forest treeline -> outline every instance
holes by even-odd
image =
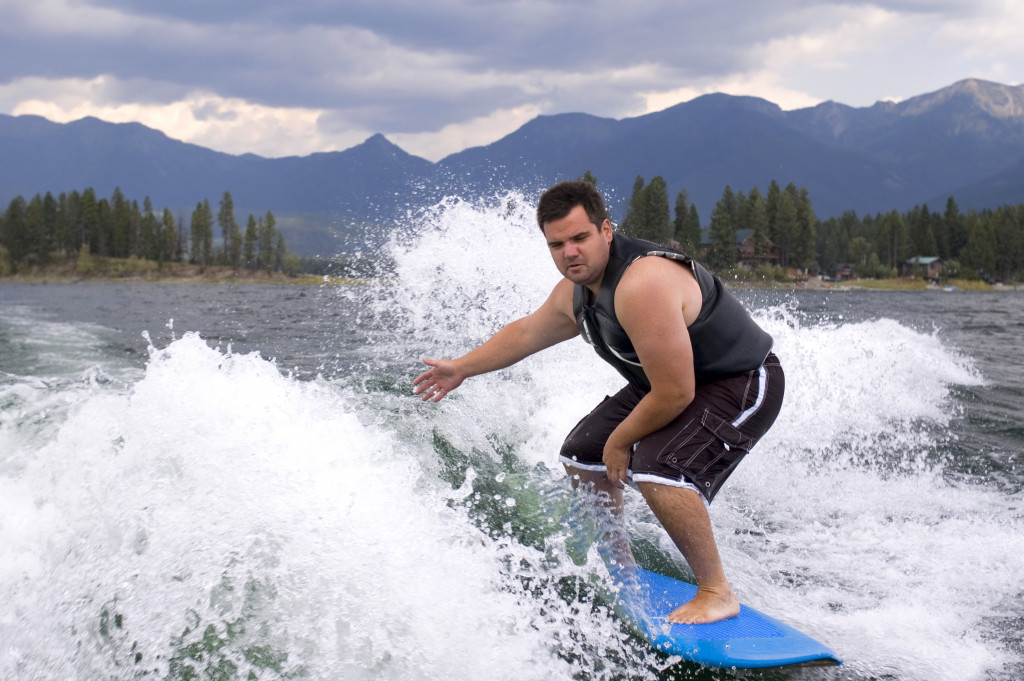
[[[771,182],[765,194],[756,186],[745,192],[726,186],[705,228],[685,189],[678,192],[671,207],[665,180],[658,175],[649,182],[637,176],[621,231],[665,245],[675,246],[702,259],[715,270],[730,270],[740,265],[763,276],[784,279],[787,271],[832,275],[840,265],[849,265],[863,278],[895,278],[902,264],[913,257],[939,257],[945,262],[945,276],[1007,282],[1024,280],[1024,204],[963,213],[952,196],[940,213],[922,205],[904,213],[896,211],[860,217],[853,210],[831,219],[817,220],[808,189]],[[116,188],[111,198],[98,198],[91,187],[81,192],[15,197],[0,216],[0,276],[48,266],[53,260],[79,258],[79,271],[88,269],[91,256],[231,267],[295,273],[316,264],[290,252],[271,212],[259,217],[250,214],[244,229],[236,222],[232,195],[225,190],[215,216],[208,200],[198,202],[188,223],[166,208],[156,213],[148,197],[140,205]],[[582,179],[598,183],[589,170]],[[215,229],[219,229],[218,248],[214,246]]]
[[[665,245],[673,245],[704,260],[712,269],[735,269],[743,255],[743,264],[765,270],[795,270],[816,274],[832,275],[840,265],[852,265],[861,278],[887,278],[897,276],[901,264],[914,257],[939,257],[944,261],[946,276],[1007,282],[1024,280],[1024,204],[988,210],[962,212],[952,196],[940,213],[922,205],[904,213],[896,211],[861,217],[851,210],[839,217],[817,220],[808,190],[790,184],[783,188],[773,179],[764,195],[757,186],[744,193],[727,186],[714,207],[706,231],[685,189],[677,194],[672,215],[665,181],[659,175],[648,183],[639,175],[635,181],[628,210],[619,230]],[[589,172],[581,179],[597,180]]]
[[[92,256],[109,258],[195,264],[201,267],[219,265],[237,268],[295,273],[300,267],[300,257],[290,252],[271,211],[258,218],[250,213],[244,230],[236,221],[232,193],[224,191],[216,217],[208,199],[198,202],[188,223],[166,207],[158,214],[147,196],[142,203],[126,198],[118,187],[110,198],[99,198],[91,187],[81,192],[74,191],[54,197],[51,192],[26,200],[20,196],[14,198],[0,217],[0,274],[28,272],[35,268],[45,268],[56,259],[78,259],[80,270],[88,270]],[[214,248],[215,228],[220,232],[220,248]]]

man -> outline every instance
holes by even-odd
[[[581,334],[629,383],[614,396],[606,398],[570,432],[559,456],[569,473],[604,494],[615,515],[621,514],[623,484],[634,482],[691,567],[699,585],[696,596],[666,616],[672,623],[709,623],[738,615],[739,603],[725,577],[706,507],[742,458],[773,423],[781,407],[785,381],[780,364],[771,352],[772,340],[715,277],[688,256],[614,232],[602,199],[593,184],[570,180],[550,187],[540,198],[536,218],[562,278],[538,310],[505,326],[486,342],[458,359],[423,359],[430,368],[414,380],[415,393],[427,400],[439,401],[469,377],[507,367],[540,350]],[[627,571],[634,562],[628,546],[619,548],[615,555]]]

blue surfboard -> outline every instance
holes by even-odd
[[[620,604],[625,615],[657,650],[705,665],[729,668],[759,668],[792,665],[839,665],[842,661],[828,647],[795,629],[745,605],[741,605],[740,614],[736,617],[710,624],[669,624],[664,617],[681,604],[690,601],[697,592],[697,586],[638,567],[635,577],[620,590]]]

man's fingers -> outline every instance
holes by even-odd
[[[430,367],[413,380],[413,385],[418,386],[428,380],[432,382],[420,387],[420,390],[424,389],[433,385],[436,381],[435,371],[437,360],[424,358],[422,361]]]
[[[620,488],[624,488],[625,472],[609,468],[607,472],[607,477],[610,483]]]
[[[414,395],[422,395],[422,401],[432,401],[437,402],[448,394],[448,389],[438,385],[435,381],[430,383],[422,385],[414,389]]]
[[[424,359],[423,361],[431,367],[413,380],[413,395],[422,395],[423,401],[430,401],[437,402],[443,398],[460,384],[462,377],[453,369],[454,365],[448,361]]]
[[[437,402],[447,395],[447,390],[443,388],[436,388],[436,387],[424,392],[423,401],[428,401]]]

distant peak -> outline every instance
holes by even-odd
[[[975,78],[967,78],[940,90],[908,99],[900,105],[903,115],[918,115],[955,98],[969,97],[986,113],[997,118],[1024,118],[1024,86],[1010,86]]]
[[[391,148],[396,148],[398,147],[391,142],[381,133],[376,133],[364,141],[363,145],[367,146]]]
[[[380,133],[376,133],[351,149],[353,151],[376,154],[383,154],[391,156],[404,155],[405,153],[402,149],[393,143]]]
[[[763,98],[749,95],[737,95],[719,92],[702,95],[671,108],[702,107],[743,109],[776,117],[783,116],[783,110],[779,105]]]
[[[411,155],[400,147],[389,140],[382,133],[376,133],[361,143],[341,153],[349,154],[366,159],[377,159],[381,158],[402,159],[418,158]]]

